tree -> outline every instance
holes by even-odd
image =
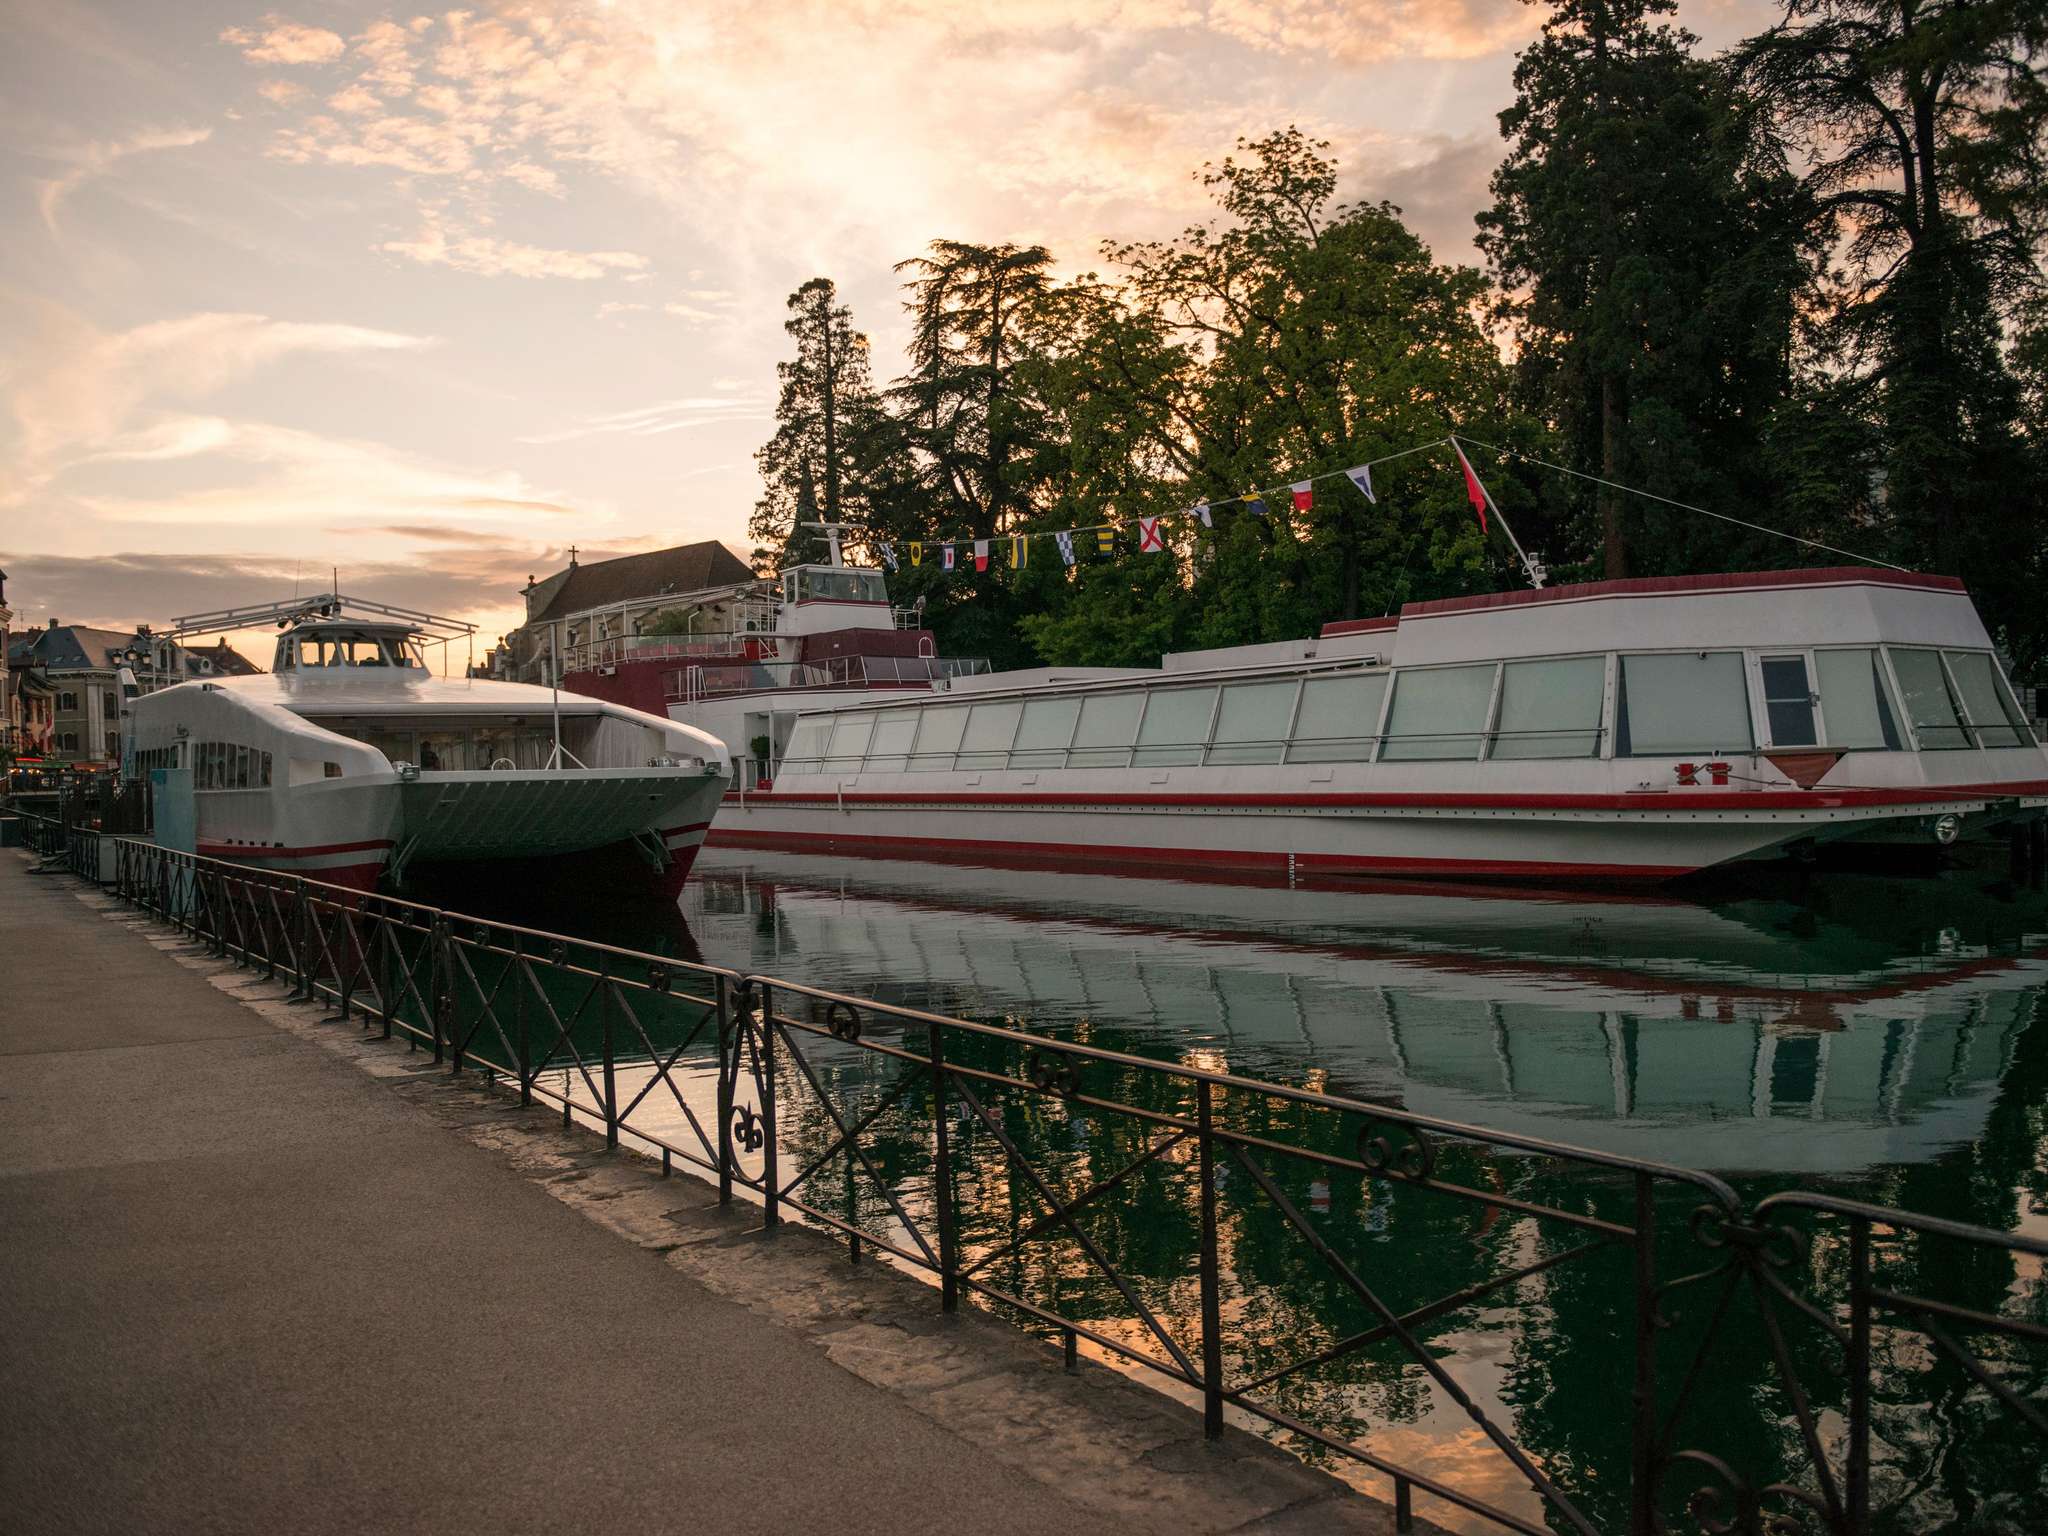
[[[796,356],[777,365],[780,386],[775,433],[755,454],[765,484],[748,529],[756,542],[755,565],[772,570],[809,556],[812,538],[799,525],[818,521],[862,524],[869,513],[864,458],[872,452],[882,410],[870,379],[868,338],[853,329],[849,309],[838,302],[833,281],[819,276],[804,283],[786,301],[791,315],[783,327],[796,343]]]
[[[1561,0],[1516,68],[1516,100],[1499,118],[1510,151],[1492,179],[1493,205],[1480,214],[1481,240],[1517,341],[1519,393],[1562,439],[1574,467],[1683,501],[1752,503],[1761,492],[1761,445],[1766,422],[1788,387],[1794,301],[1807,269],[1799,192],[1765,121],[1740,99],[1719,69],[1692,57],[1693,35],[1652,20],[1675,10],[1674,0]],[[1600,570],[1609,578],[1626,575],[1632,562],[1689,568],[1700,554],[1698,523],[1660,518],[1608,487],[1596,494]]]

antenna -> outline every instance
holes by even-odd
[[[827,540],[829,549],[829,565],[836,567],[843,565],[841,550],[841,536],[847,529],[848,525],[836,522],[802,522],[798,526],[806,528],[814,528],[820,530]]]

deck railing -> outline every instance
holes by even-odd
[[[1807,1191],[1748,1200],[1710,1174],[1434,1118],[1386,1105],[1101,1048],[251,870],[122,838],[115,846],[114,890],[230,958],[293,982],[293,995],[514,1090],[716,1182],[721,1200],[757,1200],[767,1229],[795,1216],[933,1279],[943,1311],[970,1294],[1063,1342],[1071,1364],[1082,1341],[1199,1402],[1212,1437],[1232,1415],[1266,1423],[1389,1481],[1403,1530],[1418,1492],[1473,1520],[1537,1536],[1548,1531],[1873,1533],[2009,1515],[2019,1530],[2048,1447],[2047,1241]],[[1493,1365],[1445,1344],[1436,1324],[1529,1297],[1578,1321],[1548,1368],[1584,1443],[1530,1445]],[[1435,1395],[1468,1429],[1459,1456],[1420,1463],[1305,1388],[1340,1366]],[[1268,1271],[1322,1290],[1344,1327],[1274,1320]],[[1103,1232],[1142,1205],[1154,1224],[1147,1242],[1117,1246]],[[1467,1476],[1481,1450],[1507,1469],[1484,1496]],[[2017,1469],[2017,1490],[1971,1486],[1992,1465]]]

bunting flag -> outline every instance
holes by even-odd
[[[1294,509],[1299,512],[1306,512],[1312,508],[1314,500],[1313,481],[1302,481],[1290,485]]]
[[[922,542],[912,541],[908,546],[911,565],[915,567],[921,566],[924,546]]]
[[[1029,535],[1017,535],[1010,539],[1012,568],[1021,568],[1027,565],[1029,552]]]
[[[955,551],[952,544],[948,543],[942,546],[942,562],[943,568],[950,571],[955,568]]]
[[[1116,528],[1112,524],[1095,529],[1099,553],[1104,556],[1114,555]]]
[[[1076,562],[1072,531],[1061,531],[1054,535],[1063,564],[1068,567],[1074,566]]]
[[[1247,511],[1253,515],[1260,516],[1268,516],[1268,510],[1266,504],[1256,492],[1248,492],[1243,499]]]
[[[1483,533],[1489,532],[1487,515],[1488,501],[1486,493],[1458,443],[1452,438],[1452,445],[1462,468],[1468,497],[1475,510]]]
[[[1161,519],[1157,517],[1146,518],[1142,517],[1138,520],[1141,552],[1165,552],[1164,540],[1160,525]]]
[[[1347,476],[1369,503],[1376,504],[1376,498],[1372,485],[1369,465],[1361,465],[1344,471]]]
[[[989,541],[985,539],[974,540],[974,551],[975,567],[978,572],[984,572],[988,569],[989,555]]]
[[[1211,505],[1205,501],[1195,505],[1191,510],[1205,528],[1213,528]]]
[[[878,545],[880,557],[886,569],[892,572],[899,570],[898,561],[894,545],[889,542],[883,542]]]

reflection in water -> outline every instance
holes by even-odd
[[[2048,1225],[2048,1180],[2037,1165],[2048,1100],[2048,945],[2042,903],[1959,875],[1916,881],[1830,875],[1790,894],[1739,893],[1709,902],[1413,887],[1229,885],[708,850],[677,912],[521,909],[520,922],[1160,1058],[1399,1105],[1424,1114],[1715,1171],[1753,1198],[1786,1187],[1814,1187],[2011,1231]],[[1625,1252],[1559,1267],[1429,1323],[1427,1343],[1605,1527],[1627,1517],[1609,1495],[1626,1484],[1631,1284]],[[1878,1479],[1896,1529],[2019,1529],[2044,1472],[1988,1424],[1985,1393],[1903,1338],[1886,1351]],[[1406,1309],[1552,1252],[1571,1239],[1499,1206],[1450,1209],[1428,1192],[1301,1167],[1281,1177],[1290,1197],[1367,1270],[1389,1304]],[[1376,1346],[1278,1388],[1281,1408],[1536,1517],[1538,1506],[1472,1424],[1397,1348]],[[1221,1192],[1230,1378],[1245,1380],[1370,1326],[1371,1318],[1240,1174]],[[1188,1158],[1160,1157],[1091,1212],[1086,1228],[1183,1349],[1195,1347],[1194,1182]],[[1754,1319],[1716,1343],[1716,1370],[1689,1409],[1742,1465],[1783,1467],[1785,1397]],[[1118,1170],[1145,1148],[1143,1128],[1021,1096],[991,1109],[1055,1187],[1072,1193]],[[1052,1230],[990,1268],[996,1283],[1141,1345],[1158,1346],[1076,1246]],[[987,1131],[961,1118],[963,1251],[993,1254],[1044,1214]],[[2041,1312],[2042,1276],[2005,1255],[1975,1267],[1899,1242],[1884,1255],[1907,1279],[1977,1305]],[[1626,1193],[1548,1159],[1470,1156],[1454,1168],[1462,1182],[1627,1219]],[[882,1178],[915,1217],[931,1202],[925,1101],[915,1092],[863,1136]],[[849,1119],[880,1103],[898,1069],[877,1054],[821,1040],[813,1064]],[[886,1198],[841,1158],[822,1166],[806,1197],[880,1232],[891,1230]],[[835,1134],[791,1083],[783,1098],[785,1166],[805,1166]],[[1837,1400],[1837,1358],[1818,1335],[1791,1340],[1802,1378]],[[1685,1229],[1689,1199],[1658,1213],[1675,1274],[1700,1266]],[[1816,1294],[1839,1269],[1836,1235],[1817,1229],[1810,1261]],[[1700,1339],[1703,1310],[1676,1304],[1667,1360]],[[680,1135],[681,1113],[651,1094],[639,1123],[653,1135]],[[701,1113],[711,1098],[701,1067],[688,1092]],[[1139,1103],[1157,1087],[1133,1081],[1114,1090]]]

